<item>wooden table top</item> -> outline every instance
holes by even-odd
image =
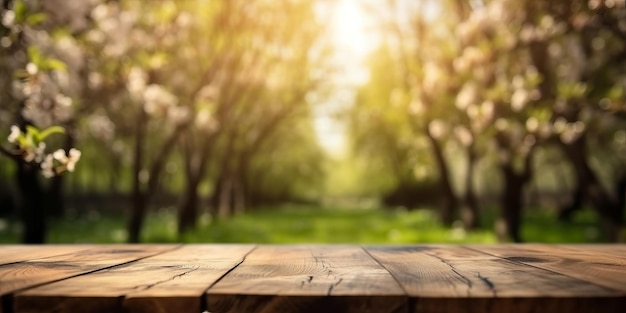
[[[626,312],[626,245],[419,245],[385,246],[335,245],[234,245],[201,244],[197,245],[48,245],[44,246],[0,245],[0,313],[19,312],[297,312],[386,312]]]

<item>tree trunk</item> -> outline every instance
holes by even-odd
[[[440,207],[440,217],[441,221],[444,226],[451,226],[457,214],[457,199],[453,190],[450,178],[449,169],[445,159],[441,145],[430,133],[427,128],[426,134],[431,144],[432,151],[435,157],[437,167],[439,174],[439,180],[442,196]]]
[[[246,203],[244,187],[242,182],[238,181],[236,181],[233,185],[233,210],[235,215],[243,214],[245,211],[246,207]]]
[[[623,214],[624,214],[624,210],[626,210],[626,173],[623,173],[616,183],[616,187],[617,205],[618,209],[621,210],[622,220],[624,219]]]
[[[525,184],[527,180],[524,174],[517,174],[511,164],[506,164],[501,167],[504,180],[504,188],[500,206],[502,219],[498,228],[498,236],[501,241],[511,240],[517,243],[522,242],[521,231],[520,232],[523,203],[523,193]]]
[[[198,158],[195,158],[194,150],[192,148],[193,142],[188,141],[184,141],[185,169],[186,180],[185,193],[179,211],[179,218],[178,231],[179,235],[188,230],[195,228],[198,215],[199,192],[198,189],[200,184],[206,175],[206,168],[210,158],[209,156],[212,150],[213,141],[216,134],[214,133],[204,139],[199,150]],[[214,197],[210,198],[214,204],[209,207],[214,211],[216,207]],[[220,188],[219,181],[215,187],[216,190]],[[209,212],[211,216],[215,216],[215,212]]]
[[[178,226],[178,234],[180,235],[189,230],[195,228],[198,214],[198,186],[199,181],[194,179],[188,179],[185,190],[186,190],[181,204],[179,209]]]
[[[40,244],[45,242],[46,230],[46,213],[44,209],[44,203],[43,199],[44,193],[38,178],[39,174],[39,168],[30,164],[18,162],[17,169],[17,178],[21,200],[21,212],[23,227],[22,242],[29,244]]]
[[[223,219],[227,218],[232,215],[232,207],[233,201],[232,197],[233,193],[232,191],[233,187],[233,183],[231,178],[228,176],[223,179],[220,185],[221,187],[219,191],[218,198],[218,207],[217,209],[218,213],[217,215],[218,219]]]
[[[473,230],[480,227],[480,219],[477,198],[475,194],[474,181],[474,173],[476,161],[476,153],[473,144],[467,148],[467,170],[465,178],[465,193],[463,201],[463,207],[462,216],[465,230]]]
[[[143,180],[141,176],[144,163],[144,144],[146,133],[147,114],[141,106],[138,111],[135,133],[135,142],[133,160],[133,188],[131,198],[132,207],[128,224],[128,241],[131,243],[137,243],[139,242],[147,205],[146,196],[142,190]]]
[[[577,182],[575,190],[574,189],[570,203],[564,206],[559,209],[558,220],[562,222],[570,222],[575,212],[582,209],[583,205],[588,182],[587,180],[581,180],[579,177]]]
[[[614,242],[619,239],[619,233],[624,222],[624,218],[623,207],[620,208],[617,200],[602,186],[590,165],[587,158],[586,149],[586,136],[583,134],[579,139],[570,144],[562,144],[565,153],[574,168],[579,184],[585,189],[581,193],[590,200],[594,207],[600,215],[602,227],[606,240]]]
[[[65,213],[65,203],[64,199],[63,190],[64,175],[59,175],[50,179],[50,183],[49,187],[47,191],[47,206],[49,210],[48,213],[49,216],[55,218],[62,218]]]
[[[213,188],[213,191],[209,199],[210,203],[209,208],[209,214],[210,214],[212,218],[217,218],[219,214],[220,194],[221,194],[222,186],[222,182],[221,173],[220,173],[215,180],[215,184]]]
[[[130,218],[128,226],[128,243],[139,243],[141,238],[141,232],[144,223],[147,204],[146,195],[140,192],[133,192],[132,201],[133,207]]]

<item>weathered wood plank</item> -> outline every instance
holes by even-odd
[[[540,268],[590,282],[597,285],[617,290],[626,293],[626,259],[621,257],[608,255],[604,253],[598,253],[581,249],[575,249],[550,245],[529,244],[527,245],[518,245],[472,246],[471,248],[513,261],[530,265],[537,268]]]
[[[298,246],[260,246],[247,256],[244,262],[207,291],[207,308],[211,313],[234,312],[299,312],[407,312],[406,299],[404,292],[391,275],[366,253],[360,246],[322,246],[300,245]]]
[[[93,245],[0,245],[0,265],[25,261],[61,255],[68,254],[87,249],[93,248]]]
[[[615,257],[626,258],[626,245],[614,244],[563,244],[557,246],[561,247],[581,251],[586,251],[586,252],[602,254],[608,256]]]
[[[4,265],[37,259],[66,255],[89,249],[95,247],[92,245],[0,245],[0,267]],[[12,299],[8,295],[0,298],[0,313],[6,312],[10,312],[12,305]],[[0,278],[0,296],[2,295],[2,288],[3,282]]]
[[[569,309],[610,312],[619,312],[626,303],[622,294],[563,275],[510,261],[476,251],[456,246],[388,246],[384,247],[366,247],[368,252],[390,271],[412,298],[413,307],[416,312],[455,312],[459,311],[480,312],[565,312]]]
[[[141,245],[135,246],[110,245],[76,252],[68,255],[61,255],[8,264],[0,266],[0,295],[5,295],[19,290],[54,281],[63,279],[138,259],[149,256],[168,250],[175,248],[175,246]]]
[[[253,247],[252,245],[187,245],[176,250],[104,270],[31,289],[16,295],[15,300],[16,313],[25,312],[155,312],[201,312],[202,297],[207,288],[228,271],[238,264]]]
[[[140,262],[154,266],[159,266],[172,269],[170,275],[172,279],[164,281],[145,289],[128,294],[124,303],[125,307],[131,312],[170,312],[174,313],[181,312],[199,312],[204,303],[201,303],[204,294],[207,289],[225,274],[243,261],[244,257],[253,249],[255,245],[190,245],[172,253],[165,254]]]

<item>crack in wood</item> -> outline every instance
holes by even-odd
[[[163,280],[150,284],[143,286],[137,286],[136,289],[143,290],[147,290],[152,288],[156,286],[173,280],[181,277],[187,274],[195,271],[199,269],[199,267],[194,267],[189,270],[182,273],[177,274],[168,279]]]
[[[495,286],[487,277],[481,276],[481,275],[479,271],[477,274],[477,277],[483,282],[484,282],[487,287],[492,291],[494,297],[497,297],[497,289],[496,291]]]
[[[467,291],[468,296],[471,295],[471,290],[473,286],[471,280],[466,277],[457,270],[454,265],[453,265],[448,261],[436,255],[428,253],[425,253],[428,255],[438,259],[443,263],[449,267],[453,273],[455,273],[458,279],[463,282],[468,286]]]
[[[244,254],[240,261],[222,275],[209,286],[206,288],[202,294],[201,299],[201,312],[207,311],[206,312],[210,313],[208,306],[208,293],[210,289],[232,272],[242,264],[244,263],[249,255],[259,247],[257,246],[253,246],[248,252]]]
[[[327,296],[331,296],[332,292],[334,288],[334,287],[338,286],[343,280],[343,278],[339,278],[339,280],[329,286],[327,293]]]

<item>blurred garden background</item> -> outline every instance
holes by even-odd
[[[149,242],[374,243],[471,242],[625,242],[624,215],[626,208],[626,0],[523,1],[509,0],[0,0],[0,243]]]

